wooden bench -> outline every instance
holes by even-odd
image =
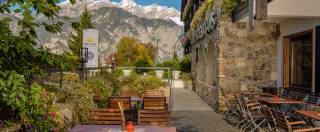
[[[119,107],[118,102],[122,102],[125,110],[130,110],[131,108],[131,98],[129,97],[109,97],[109,108],[112,109],[119,109]]]
[[[166,97],[145,97],[144,96],[143,101],[144,110],[165,110],[166,108]]]
[[[120,125],[122,121],[122,118],[121,113],[119,109],[111,109],[102,108],[98,109],[94,109],[90,111],[89,116],[89,124],[100,125]]]
[[[162,90],[146,90],[144,94],[144,97],[164,97],[164,91]]]
[[[120,97],[139,97],[139,94],[135,92],[127,91],[123,91],[120,93]]]
[[[154,125],[165,126],[169,126],[171,121],[170,118],[170,111],[166,110],[139,110],[138,115],[138,121],[139,125]]]

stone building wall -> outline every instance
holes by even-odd
[[[280,34],[280,29],[278,24],[265,22],[255,22],[254,27],[252,32],[248,31],[248,23],[242,22],[233,23],[226,17],[220,19],[218,30],[219,32],[218,46],[219,52],[218,56],[219,64],[219,87],[226,90],[233,91],[256,89],[268,86],[276,86],[277,56],[277,41]]]
[[[248,31],[248,24],[244,22],[240,22],[234,23],[229,20],[229,17],[221,17],[215,32],[206,36],[203,40],[199,41],[192,46],[192,57],[193,55],[192,69],[195,79],[194,84],[196,93],[206,101],[209,105],[218,110],[222,110],[225,108],[223,99],[221,97],[222,95],[219,89],[223,89],[225,91],[237,92],[241,90],[259,89],[266,86],[276,86],[276,75],[277,67],[276,69],[277,57],[277,40],[280,33],[278,24],[265,22],[256,22],[254,25],[254,29],[252,32]]]

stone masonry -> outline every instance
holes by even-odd
[[[232,23],[229,16],[223,15],[218,16],[218,25],[216,29],[213,33],[205,35],[203,39],[194,43],[192,47],[192,57],[193,55],[192,70],[195,78],[194,83],[196,93],[211,106],[218,110],[222,110],[224,106],[223,100],[221,98],[221,94],[218,89],[222,89],[226,91],[236,92],[242,90],[260,89],[260,88],[268,86],[276,86],[276,74],[277,40],[280,34],[279,24],[266,22],[255,22],[254,25],[253,31],[248,31],[248,23],[242,22]]]

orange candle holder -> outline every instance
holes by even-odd
[[[134,130],[134,125],[133,121],[128,121],[127,127],[127,131],[129,132],[133,132]]]

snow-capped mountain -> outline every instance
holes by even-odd
[[[172,7],[161,6],[155,3],[151,5],[144,6],[136,4],[134,0],[123,0],[120,2],[112,2],[108,0],[86,0],[87,5],[89,10],[96,10],[103,7],[116,7],[124,9],[135,15],[140,16],[138,17],[143,17],[151,19],[158,19],[171,20],[178,24],[178,25],[182,26],[183,24],[180,20],[180,11]],[[67,0],[63,2],[58,5],[62,8],[60,15],[67,16],[76,17],[80,15],[83,9],[85,2],[84,0],[80,1],[77,1],[77,3],[73,5],[68,1],[70,0]]]

